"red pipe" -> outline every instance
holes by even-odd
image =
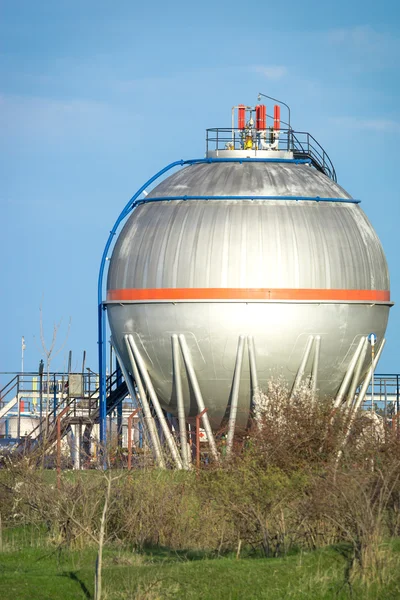
[[[245,130],[245,105],[242,105],[242,104],[238,106],[238,128],[243,130],[244,128]]]
[[[280,128],[280,107],[279,105],[275,105],[274,108],[274,128],[275,130],[279,130]]]
[[[256,108],[256,129],[259,130],[265,130],[266,128],[266,106],[264,105],[257,105]]]

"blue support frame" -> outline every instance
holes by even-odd
[[[123,403],[121,400],[117,406],[117,421],[118,443],[118,447],[122,447],[123,436],[122,435],[123,410]],[[116,357],[116,386],[117,388],[121,385],[123,380],[122,373],[119,363]],[[112,368],[110,370],[112,373]]]
[[[121,212],[109,234],[103,253],[100,265],[98,280],[98,347],[99,369],[99,393],[100,415],[100,444],[104,450],[107,444],[106,409],[106,309],[106,304],[103,300],[103,290],[105,269],[108,253],[119,226],[132,210],[142,203],[172,200],[246,199],[281,200],[328,202],[359,204],[360,200],[341,198],[297,197],[288,196],[284,197],[270,196],[211,196],[207,197],[179,196],[160,198],[139,199],[140,195],[154,182],[173,168],[196,164],[227,163],[245,163],[249,162],[260,163],[278,163],[311,164],[311,159],[282,159],[260,158],[238,158],[206,158],[174,161],[161,170],[152,177],[134,194]]]
[[[181,160],[169,164],[146,182],[131,198],[122,211],[114,224],[107,241],[104,249],[100,265],[98,281],[98,347],[99,369],[99,392],[100,426],[100,443],[103,451],[107,445],[106,408],[106,313],[106,305],[103,301],[103,291],[104,275],[107,255],[119,225],[136,205],[136,201],[145,189],[165,173],[177,166],[182,166],[188,162]]]

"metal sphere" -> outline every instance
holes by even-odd
[[[131,372],[123,335],[132,334],[145,363],[155,390],[164,409],[176,414],[176,388],[173,375],[171,335],[184,333],[199,384],[213,427],[218,428],[229,406],[239,335],[253,337],[259,386],[263,389],[271,377],[281,377],[292,386],[310,336],[320,336],[318,386],[319,396],[336,394],[360,337],[374,331],[381,340],[386,329],[390,305],[388,268],[380,241],[363,211],[340,186],[312,166],[291,161],[272,162],[214,162],[189,166],[167,178],[148,195],[145,202],[134,210],[118,237],[111,259],[108,275],[108,315],[114,343],[127,368]],[[246,425],[251,404],[251,383],[249,361],[244,356],[239,393],[238,424]],[[188,419],[197,413],[193,391],[182,366],[185,412]],[[151,202],[154,198],[174,198],[183,196],[195,197],[246,196],[246,199],[179,199]],[[306,374],[311,371],[311,354],[306,365]],[[264,196],[272,199],[250,199]]]

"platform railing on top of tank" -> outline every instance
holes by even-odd
[[[309,159],[315,167],[336,182],[337,180],[335,169],[331,160],[323,148],[312,135],[307,132],[298,132],[291,129],[282,129],[276,130],[271,126],[265,130],[229,128],[211,128],[206,130],[206,151],[239,150],[252,150],[257,158],[257,152],[264,150],[275,150],[292,151],[296,159]]]

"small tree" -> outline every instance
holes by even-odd
[[[49,344],[46,341],[44,332],[43,315],[43,307],[41,302],[39,309],[40,317],[39,321],[40,329],[40,338],[42,350],[42,353],[45,359],[46,377],[47,381],[46,402],[46,428],[45,433],[48,434],[48,422],[50,399],[50,370],[52,361],[62,350],[64,348],[69,336],[71,325],[71,316],[69,319],[67,332],[63,341],[60,346],[56,349],[57,338],[61,325],[62,319],[57,323],[53,323],[53,330],[51,340]]]

